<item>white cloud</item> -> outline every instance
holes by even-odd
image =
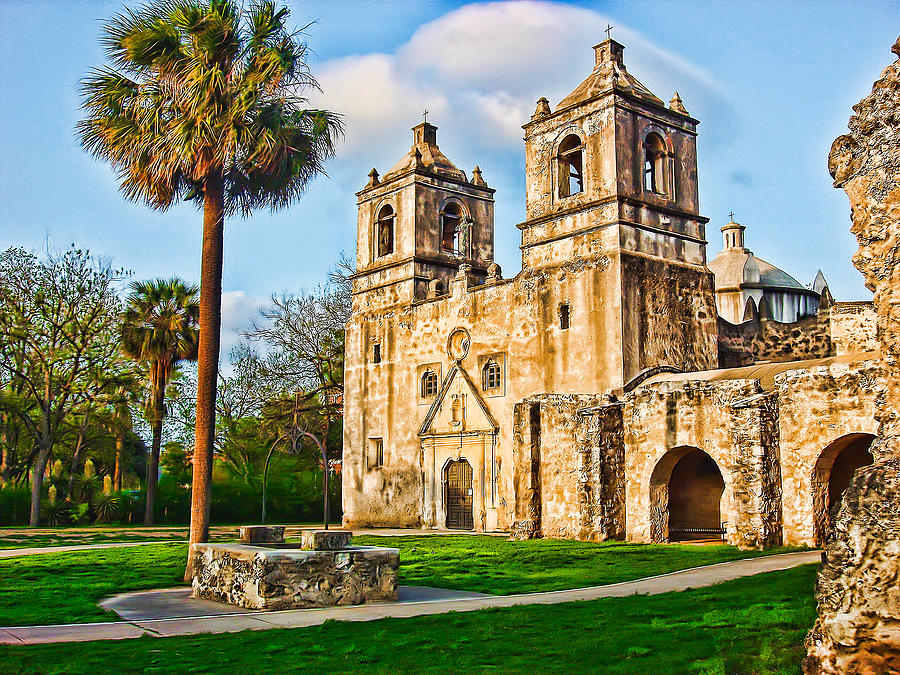
[[[454,129],[453,139],[467,138],[473,147],[450,149],[447,155],[470,154],[478,147],[518,150],[522,147],[521,125],[527,120],[538,97],[547,96],[553,104],[570,92],[590,71],[593,64],[592,46],[603,39],[609,17],[590,10],[552,2],[517,0],[466,5],[419,27],[406,44],[400,45],[394,54],[364,54],[323,63],[318,74],[324,93],[315,103],[346,114],[347,136],[339,154],[344,157],[361,155],[384,171],[409,147],[409,128],[421,119],[421,111],[426,107],[437,126]],[[629,28],[618,25],[614,36],[627,46],[626,59],[632,72],[666,101],[677,87],[689,108],[702,100],[722,106],[722,90],[706,71],[657,46]]]
[[[241,333],[249,329],[252,321],[258,318],[258,310],[268,302],[268,298],[246,296],[245,291],[228,291],[222,293],[222,315],[220,363],[224,365],[228,363],[228,356],[231,349],[241,341]]]

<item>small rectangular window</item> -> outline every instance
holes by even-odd
[[[381,468],[384,464],[384,447],[382,438],[369,438],[368,442],[366,463],[368,468]]]
[[[559,319],[560,329],[565,330],[569,328],[570,322],[570,307],[568,303],[562,303],[559,307]]]
[[[381,347],[380,343],[375,343],[373,346],[373,363],[377,364],[381,363],[382,358],[381,353]]]

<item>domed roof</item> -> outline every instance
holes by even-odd
[[[726,247],[708,264],[708,268],[715,274],[715,285],[717,290],[734,290],[745,287],[775,290],[795,290],[804,293],[813,293],[788,273],[766,261],[755,256],[750,249],[744,247],[744,226],[732,221],[722,228]]]
[[[782,289],[791,289],[808,290],[804,286],[788,273],[761,259],[755,258],[759,271],[759,283],[763,288]]]
[[[436,142],[436,126],[424,122],[413,128],[414,136],[414,142],[410,149],[382,178],[382,182],[390,179],[401,173],[416,168],[421,168],[429,172],[454,179],[463,181],[467,180],[465,172],[456,167],[440,150]]]

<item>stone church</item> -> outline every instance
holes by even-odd
[[[723,226],[724,251],[708,263],[705,217],[698,212],[697,126],[676,92],[667,106],[626,70],[621,43],[608,39],[596,46],[594,70],[554,108],[542,97],[525,128],[526,220],[519,224],[523,269],[506,279],[494,259],[493,191],[476,165],[470,178],[438,148],[436,126],[425,122],[415,126],[411,150],[382,176],[374,168],[358,197],[358,244],[352,314],[346,333],[343,504],[345,527],[382,526],[509,531],[515,536],[646,541],[717,538],[747,547],[820,542],[829,531],[831,512],[855,467],[872,461],[867,449],[875,429],[873,371],[877,364],[872,303],[835,303],[821,274],[809,289],[745,247],[745,227],[733,221]]]

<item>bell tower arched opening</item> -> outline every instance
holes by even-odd
[[[561,141],[556,157],[557,162],[558,190],[558,197],[563,198],[584,192],[584,177],[583,173],[584,167],[583,146],[581,138],[575,134],[569,134]]]

